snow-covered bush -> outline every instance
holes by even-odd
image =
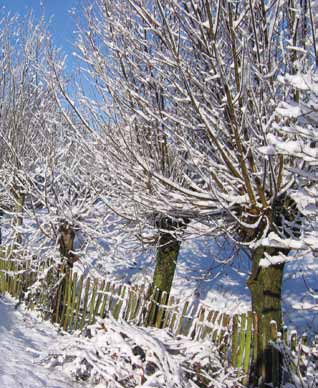
[[[278,343],[275,347],[280,351],[282,359],[282,388],[316,388],[318,385],[318,349],[317,336],[316,338],[316,342],[310,346],[309,344],[303,344],[301,341],[292,349],[288,347],[283,343]]]
[[[43,361],[47,366],[61,368],[66,371],[74,378],[80,380],[85,380],[111,388],[159,387],[164,388],[201,388],[211,386],[221,388],[240,387],[235,371],[224,364],[218,350],[211,341],[199,342],[183,337],[173,338],[167,331],[156,329],[148,329],[133,327],[123,322],[118,322],[109,318],[100,321],[94,325],[90,326],[84,334],[73,337],[67,336],[62,339],[60,345],[46,356]]]

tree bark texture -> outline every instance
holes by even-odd
[[[169,233],[165,233],[161,233],[159,240],[159,245],[157,249],[156,260],[156,265],[154,274],[153,279],[153,288],[155,289],[159,288],[161,292],[166,291],[169,296],[176,268],[177,260],[180,248],[180,243],[174,236]]]
[[[157,225],[160,229],[156,257],[156,263],[150,295],[152,298],[152,303],[151,312],[148,317],[147,322],[148,325],[154,325],[157,319],[158,305],[161,301],[162,293],[166,291],[167,295],[166,301],[168,299],[172,285],[177,263],[177,260],[180,248],[180,242],[176,237],[174,233],[178,228],[186,226],[184,223],[176,222],[176,221],[168,217],[164,217],[157,222]]]
[[[271,255],[276,255],[280,253],[279,249],[266,247],[257,247],[253,253],[253,262],[252,273],[248,281],[248,285],[252,296],[252,309],[256,314],[258,323],[254,335],[257,335],[257,349],[253,349],[257,352],[257,358],[256,365],[252,365],[250,380],[254,386],[264,387],[264,384],[273,382],[275,388],[279,386],[279,381],[271,381],[278,378],[279,374],[272,371],[280,371],[280,362],[279,357],[272,357],[273,353],[272,348],[269,344],[271,336],[271,330],[270,325],[271,321],[276,321],[279,331],[282,326],[282,311],[281,298],[284,264],[274,265],[267,268],[262,268],[259,264],[261,259],[264,258],[264,253],[266,252]]]

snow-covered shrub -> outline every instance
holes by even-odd
[[[40,265],[36,258],[35,268],[30,267],[28,271],[33,272],[32,276],[36,273],[36,278],[31,285],[29,285],[25,292],[21,295],[20,299],[30,308],[39,311],[43,319],[47,320],[51,318],[54,307],[56,303],[57,294],[60,284],[64,277],[64,274],[60,272],[60,266],[52,260],[44,260]]]
[[[197,342],[185,337],[173,337],[167,331],[150,328],[137,328],[110,318],[100,321],[96,324],[89,327],[84,334],[78,334],[78,336],[64,336],[58,349],[51,351],[43,361],[51,367],[61,368],[77,380],[87,380],[92,383],[112,388],[158,387],[162,388],[219,387],[239,387],[234,369],[226,368],[217,348],[209,341]]]
[[[293,350],[282,342],[275,345],[276,348],[280,351],[282,358],[282,388],[318,388],[318,344],[316,340],[316,343],[310,346],[300,342]]]

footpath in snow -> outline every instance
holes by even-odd
[[[70,380],[68,376],[57,370],[47,368],[41,364],[40,353],[44,348],[47,352],[57,342],[57,334],[49,324],[35,319],[29,314],[23,314],[17,309],[15,309],[15,302],[5,298],[0,298],[0,346],[1,352],[0,375],[0,388],[77,388],[85,386]]]

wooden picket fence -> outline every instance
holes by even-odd
[[[25,260],[22,258],[19,259],[11,256],[13,256],[11,251],[3,248],[0,252],[0,293],[8,292],[9,294],[18,299],[20,299],[24,291],[26,291],[36,281],[38,274],[39,267],[37,262],[29,259]]]
[[[94,323],[99,318],[104,318],[111,314],[114,319],[121,320],[140,326],[154,326],[158,328],[167,328],[176,335],[190,336],[193,340],[204,340],[209,334],[214,342],[226,347],[231,326],[231,315],[210,310],[203,305],[198,305],[193,301],[181,301],[173,295],[168,299],[164,291],[160,297],[158,289],[151,294],[151,288],[144,285],[135,286],[125,285],[99,279],[84,278],[76,273],[68,272],[59,286],[57,293],[57,299],[54,305],[53,321],[59,323],[65,331],[71,332],[77,330],[83,331],[86,327]]]
[[[231,315],[211,309],[206,305],[195,300],[181,300],[172,295],[168,298],[167,293],[154,290],[144,285],[134,286],[120,284],[106,280],[80,276],[75,272],[67,271],[63,273],[63,268],[58,268],[57,277],[52,275],[52,271],[57,268],[52,260],[47,260],[41,263],[30,260],[25,261],[21,260],[0,258],[0,292],[7,292],[18,299],[24,299],[29,306],[43,312],[44,317],[59,325],[64,331],[73,332],[77,330],[82,331],[95,322],[110,315],[117,320],[123,320],[132,324],[142,326],[150,325],[159,328],[167,329],[176,336],[180,335],[189,337],[196,341],[208,340],[213,342],[219,349],[224,358],[225,363],[241,371],[242,376],[247,375],[257,360],[257,337],[254,333],[254,329],[258,323],[256,315],[251,312],[244,314]],[[298,340],[295,332],[288,332],[286,328],[282,334],[278,333],[273,321],[272,338],[274,342],[282,340],[291,350],[295,350],[299,344],[309,345],[304,336]],[[48,294],[49,289],[47,280],[50,276],[53,280],[53,294]],[[278,370],[273,370],[274,379],[279,379]],[[32,287],[37,297],[32,298]],[[247,378],[243,377],[243,383],[248,384]]]
[[[144,285],[133,286],[120,284],[102,279],[79,276],[76,272],[69,272],[62,274],[54,293],[54,299],[46,297],[49,289],[45,280],[48,275],[47,268],[54,268],[53,260],[48,260],[42,263],[12,259],[0,259],[0,292],[7,292],[17,299],[25,298],[31,309],[35,308],[43,312],[45,316],[61,326],[65,331],[72,332],[78,330],[82,331],[98,319],[111,315],[116,320],[120,319],[138,326],[154,326],[158,328],[168,329],[175,335],[183,335],[198,341],[208,338],[218,345],[224,357],[233,362],[237,367],[247,369],[247,355],[250,351],[252,331],[250,320],[251,314],[231,315],[211,309],[205,305],[194,300],[188,300],[182,301],[172,294],[168,299],[166,291],[159,295],[159,290],[154,290],[151,296],[151,288]],[[40,295],[36,301],[26,296],[34,287]],[[236,349],[229,359],[228,352],[230,348]],[[234,339],[230,344],[230,338]]]

